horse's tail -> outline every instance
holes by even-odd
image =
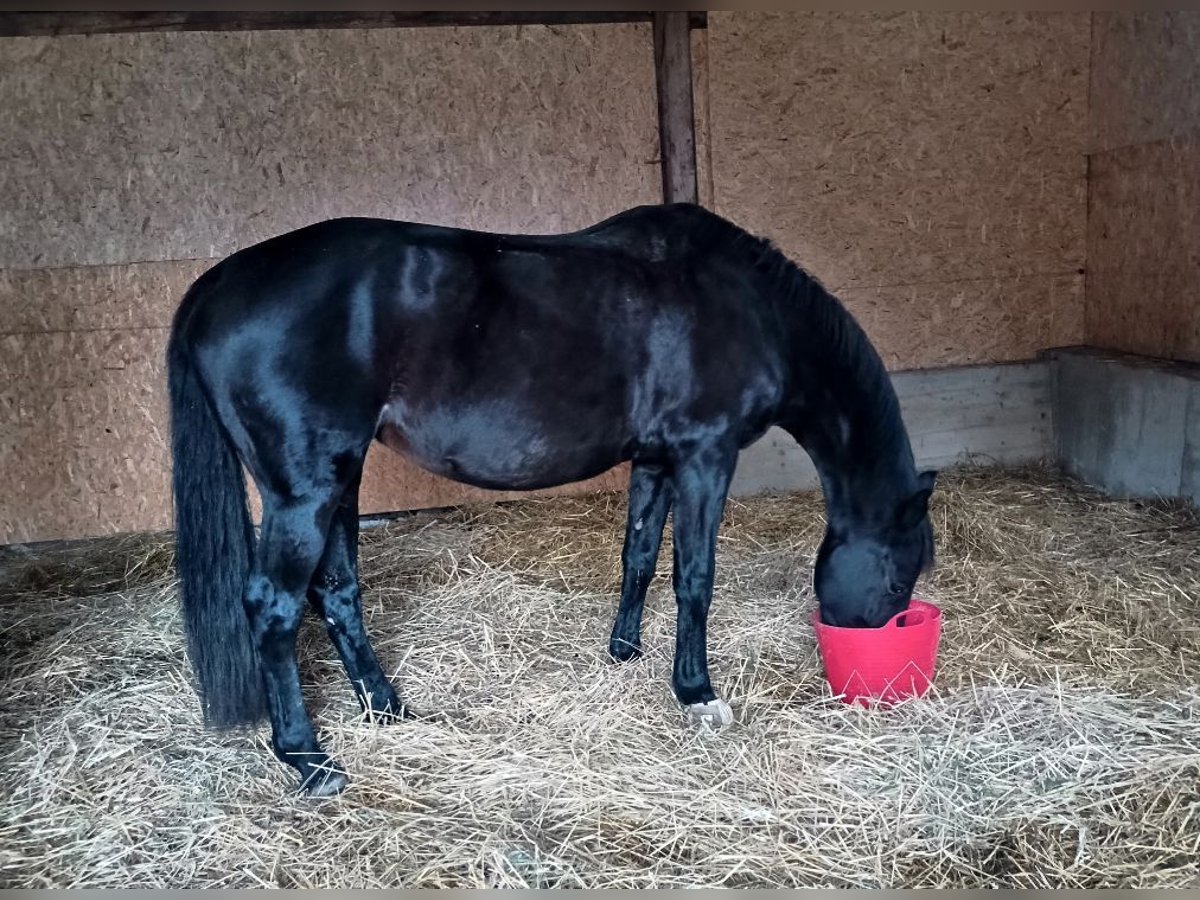
[[[208,725],[222,729],[254,723],[263,717],[264,705],[260,667],[242,600],[254,551],[254,534],[240,462],[201,382],[180,324],[186,317],[178,315],[167,352],[176,537],[176,563],[180,583],[184,629],[205,720]]]

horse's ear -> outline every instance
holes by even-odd
[[[896,524],[899,529],[906,530],[916,527],[927,515],[929,502],[936,480],[937,475],[936,471],[929,470],[921,473],[918,477],[918,490],[900,504],[896,514]]]

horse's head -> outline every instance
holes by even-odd
[[[879,627],[908,606],[917,578],[933,560],[933,537],[928,515],[928,505],[936,477],[935,471],[919,474],[917,490],[878,516],[872,516],[868,526],[831,524],[820,547],[814,573],[814,583],[823,621],[827,624],[844,627]]]

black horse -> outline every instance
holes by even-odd
[[[889,376],[863,331],[832,295],[770,245],[698,206],[638,207],[578,233],[518,237],[359,217],[323,222],[238,251],[196,280],[175,315],[168,354],[178,558],[185,628],[207,723],[220,728],[252,723],[269,714],[277,757],[298,769],[304,789],[319,797],[340,791],[347,776],[322,750],[302,701],[294,646],[307,599],[322,617],[364,708],[391,718],[408,714],[382,670],[364,631],[357,578],[357,498],[364,456],[377,439],[429,471],[484,488],[533,489],[581,480],[631,460],[623,584],[609,651],[620,661],[639,656],[643,605],[669,511],[675,515],[674,586],[678,607],[673,692],[692,713],[728,725],[733,715],[709,683],[705,628],[713,586],[715,541],[738,451],[778,423],[806,448],[819,470],[829,521],[813,575],[822,615],[832,625],[874,627],[905,607],[933,549],[927,509],[935,474],[918,473]],[[262,493],[263,515],[257,543],[247,507],[242,465]]]

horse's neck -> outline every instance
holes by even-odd
[[[792,385],[793,400],[789,411],[790,421],[783,423],[808,453],[817,467],[832,524],[841,519],[847,524],[869,523],[890,511],[916,488],[916,472],[911,447],[892,384],[877,354],[855,322],[838,305],[817,316],[804,314],[812,311],[799,306],[791,333]],[[819,303],[837,303],[827,295],[815,299]]]
[[[868,429],[863,422],[847,427],[845,417],[833,407],[811,407],[805,411],[802,420],[788,428],[810,456],[818,473],[831,523],[848,525],[869,524],[895,509],[901,500],[915,490],[915,467],[906,435]]]

